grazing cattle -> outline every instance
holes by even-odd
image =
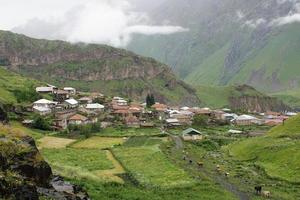
[[[203,162],[199,162],[197,163],[199,167],[203,167],[204,163]]]
[[[271,196],[271,195],[270,191],[262,191],[262,196],[266,198],[270,198]]]
[[[224,176],[225,174],[225,177],[228,177],[230,174],[227,172],[225,172]]]
[[[183,156],[183,160],[186,160],[186,156]]]
[[[255,188],[254,188],[256,192],[257,195],[260,195],[262,191],[262,186],[255,186]]]
[[[189,160],[189,163],[192,164],[194,162],[191,160]]]

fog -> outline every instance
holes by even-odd
[[[56,0],[30,0],[26,1],[16,0],[0,0],[1,7],[0,8],[1,15],[6,17],[0,17],[0,29],[9,30],[19,33],[22,33],[35,38],[54,39],[59,39],[73,42],[102,43],[120,47],[126,46],[131,40],[133,34],[155,35],[160,34],[178,34],[188,30],[183,27],[177,26],[163,26],[154,24],[146,13],[147,10],[155,9],[162,1],[154,0],[153,2],[140,0],[66,0],[62,1]]]

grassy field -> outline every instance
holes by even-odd
[[[130,137],[124,144],[125,147],[134,147],[149,146],[158,145],[164,141],[166,141],[169,139],[166,137],[152,137],[141,136],[137,137]]]
[[[55,149],[60,148],[64,148],[68,146],[70,144],[76,141],[77,140],[62,138],[48,136],[46,136],[38,140],[39,145],[38,146],[40,149],[45,148],[53,148]]]
[[[124,139],[123,138],[119,138],[115,137],[114,138],[110,137],[101,137],[96,136],[92,137],[82,141],[80,141],[72,145],[73,148],[79,148],[96,149],[105,149],[110,148],[115,145],[121,145],[124,141]]]
[[[300,121],[300,116],[297,116],[286,121],[285,125],[281,125],[274,128],[265,136],[248,139],[240,142],[234,143],[228,147],[229,154],[238,160],[243,161],[249,161],[253,162],[257,165],[264,169],[267,174],[271,177],[280,179],[296,183],[300,183],[300,160],[298,159],[300,156],[300,131],[299,127]]]
[[[104,129],[100,132],[96,134],[99,136],[114,137],[118,137],[135,136],[151,136],[160,135],[162,134],[160,130],[157,128],[114,128],[111,127],[109,128]]]
[[[121,147],[113,150],[113,151],[117,158],[125,167],[142,185],[149,186],[172,187],[183,187],[189,185],[194,184],[194,181],[181,169],[170,163],[163,153],[159,149],[158,145],[151,145],[153,146],[133,147]]]

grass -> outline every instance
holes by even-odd
[[[161,131],[157,128],[118,128],[108,127],[110,128],[103,129],[101,132],[97,133],[97,136],[115,137],[119,137],[136,136],[151,136],[162,135]]]
[[[38,85],[41,85],[41,82],[28,78],[26,78],[18,74],[9,71],[1,67],[0,68],[0,102],[6,104],[14,104],[18,102],[18,100],[14,91],[26,91],[31,89]]]
[[[100,150],[86,149],[80,149],[67,148],[63,149],[43,149],[42,152],[43,155],[46,159],[48,161],[53,165],[66,166],[77,168],[83,171],[92,171],[99,170],[112,169],[113,167],[111,161],[107,160],[105,152]]]
[[[261,167],[270,177],[276,178],[284,180],[291,182],[300,183],[300,160],[298,159],[300,155],[300,140],[299,142],[300,131],[299,127],[300,121],[300,116],[296,116],[286,121],[285,125],[281,125],[271,129],[267,135],[260,137],[248,139],[238,142],[231,144],[228,148],[229,154],[233,156],[236,159],[242,161],[250,161]]]
[[[68,145],[76,141],[77,140],[71,139],[62,138],[47,136],[44,137],[38,140],[39,145],[38,146],[40,149],[45,148],[55,148],[53,149],[64,148],[68,146]]]
[[[73,148],[96,149],[105,149],[110,148],[115,145],[121,145],[124,141],[124,139],[123,138],[111,137],[101,137],[96,136],[92,137],[82,141],[80,141],[72,145]]]
[[[15,121],[11,121],[13,122],[10,122],[10,125],[17,130],[21,131],[27,134],[32,137],[37,141],[43,137],[47,134],[48,134],[52,133],[48,131],[44,131],[35,129],[31,129],[24,126],[20,123]]]
[[[166,137],[152,137],[141,136],[137,137],[130,137],[124,144],[124,146],[128,147],[132,147],[147,146],[157,145],[163,143],[161,142],[166,141],[169,139]]]
[[[139,182],[141,184],[145,186],[175,187],[182,187],[194,184],[195,182],[185,172],[185,171],[177,167],[171,163],[161,151],[157,145],[151,145],[153,146],[141,147],[122,147],[112,150],[117,158],[123,165]]]

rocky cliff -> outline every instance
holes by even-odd
[[[39,200],[41,197],[53,199],[68,200],[88,200],[89,198],[87,194],[79,187],[66,182],[61,177],[54,177],[51,169],[47,162],[45,162],[36,147],[34,140],[30,137],[7,126],[0,125],[0,199],[33,200]]]
[[[114,95],[123,95],[129,98],[138,98],[143,101],[147,93],[153,93],[161,102],[177,103],[190,105],[199,103],[194,90],[189,86],[176,78],[169,67],[150,58],[142,57],[122,49],[118,49],[103,45],[87,44],[72,44],[61,41],[53,41],[32,39],[23,35],[14,34],[10,32],[0,31],[0,65],[5,66],[7,69],[51,83],[61,85],[70,85],[82,90],[97,91],[103,92]]]

